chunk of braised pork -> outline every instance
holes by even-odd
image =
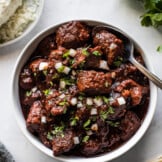
[[[66,130],[63,134],[58,136],[54,137],[52,143],[52,147],[54,155],[56,155],[56,156],[69,151],[75,146],[74,142],[74,138],[75,136],[74,132],[70,130]]]
[[[42,122],[41,124],[41,120],[43,113],[42,115],[43,106],[41,102],[39,101],[35,101],[30,108],[29,114],[28,114],[26,122],[28,130],[32,133],[38,133],[40,129]]]
[[[59,27],[56,32],[56,42],[58,46],[62,46],[66,48],[75,48],[83,46],[89,41],[90,36],[90,32],[87,26],[83,23],[77,21],[74,21],[67,23]]]
[[[89,140],[83,144],[80,150],[81,154],[88,157],[89,156],[95,155],[101,152],[101,144],[99,140],[97,139],[91,139]]]
[[[55,41],[55,36],[54,35],[50,35],[50,36],[45,37],[39,44],[37,48],[37,53],[44,56],[48,56],[51,50],[57,49],[55,48],[57,47]]]
[[[34,85],[35,83],[31,70],[27,68],[23,68],[25,69],[20,73],[19,85],[20,83],[21,88],[25,89],[26,90],[31,89]]]
[[[83,92],[89,94],[95,95],[108,93],[110,92],[110,88],[112,83],[111,74],[109,73],[98,72],[93,70],[89,71],[80,71],[78,75],[77,85],[80,92]]]
[[[54,116],[65,114],[69,105],[70,96],[63,94],[62,95],[59,91],[53,90],[49,90],[49,95],[46,96],[45,104],[45,108],[48,112]]]
[[[40,129],[42,130],[39,131],[39,138],[44,145],[49,148],[52,148],[52,145],[51,140],[50,140],[46,137],[48,137],[48,133],[47,130],[49,129],[45,128],[44,130],[44,127]]]
[[[135,106],[141,103],[143,96],[147,94],[148,92],[148,88],[146,87],[144,87],[140,85],[131,79],[127,79],[127,80],[122,81],[119,85],[115,87],[115,91],[120,92],[123,97],[127,99],[128,98],[130,97],[131,99],[131,105],[134,106]]]
[[[141,124],[141,122],[137,115],[131,111],[127,111],[126,116],[125,114],[124,119],[121,120],[120,128],[122,132],[121,135],[121,139],[124,141],[128,140],[137,130],[140,126]]]
[[[30,105],[31,106],[32,105],[34,101],[39,100],[40,100],[42,96],[42,92],[36,87],[33,87],[30,91],[26,91],[24,98],[22,102],[22,104],[26,105]]]
[[[124,48],[122,40],[118,38],[113,34],[105,30],[102,30],[100,31],[94,35],[93,42],[94,45],[98,45],[101,46],[103,51],[107,58],[108,64],[109,65],[113,65],[114,62],[117,58],[122,56],[123,50]]]
[[[57,49],[51,50],[50,54],[49,55],[49,59],[54,59],[59,61],[64,59],[62,58],[64,53],[67,51],[64,47],[59,46]]]

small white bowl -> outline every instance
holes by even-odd
[[[16,42],[17,42],[24,37],[35,27],[39,20],[41,16],[43,10],[44,4],[44,0],[39,0],[39,5],[36,12],[36,17],[34,21],[30,23],[20,36],[17,37],[11,40],[7,41],[3,43],[0,43],[0,48],[3,47],[13,44]]]
[[[118,157],[125,153],[135,145],[142,137],[148,128],[150,124],[154,114],[156,106],[157,98],[157,88],[154,84],[150,82],[150,100],[148,110],[140,128],[137,131],[128,141],[118,148],[111,152],[106,153],[96,156],[87,158],[83,157],[69,156],[54,156],[52,150],[43,145],[39,140],[35,137],[26,129],[26,125],[24,117],[22,111],[19,99],[19,75],[22,68],[33,52],[41,40],[48,35],[49,35],[55,31],[58,26],[62,25],[63,24],[59,24],[48,28],[43,31],[33,38],[26,46],[21,53],[17,61],[13,72],[12,79],[12,99],[14,106],[13,106],[15,117],[23,133],[31,143],[44,153],[53,158],[64,162],[83,162],[81,161],[88,162],[102,162],[109,161]],[[149,70],[151,71],[153,70],[151,65],[143,51],[139,45],[134,41],[136,47],[140,50],[145,63]],[[110,25],[105,23],[101,22],[85,20],[79,20],[91,25]]]

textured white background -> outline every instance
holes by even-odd
[[[158,54],[156,51],[157,45],[162,44],[162,31],[150,27],[150,28],[141,27],[139,18],[143,10],[140,4],[136,3],[137,0],[77,0],[45,0],[45,4],[42,16],[41,16],[40,20],[34,30],[30,33],[22,40],[11,46],[6,47],[0,49],[0,141],[2,141],[13,155],[16,161],[17,162],[54,162],[53,159],[48,157],[36,149],[22,134],[17,124],[13,115],[13,108],[11,102],[10,95],[11,87],[10,89],[11,74],[16,60],[20,53],[22,49],[31,38],[43,29],[51,25],[59,23],[65,21],[75,19],[89,19],[103,21],[109,23],[118,27],[125,31],[137,41],[142,47],[146,53],[152,64],[155,72],[158,76],[162,78],[162,54]],[[151,125],[146,133],[140,142],[132,149],[122,156],[112,162],[144,162],[153,157],[157,155],[162,154],[162,136],[161,138],[162,130],[162,104],[161,100],[162,96],[162,93],[159,89],[158,94],[158,101],[156,111]]]

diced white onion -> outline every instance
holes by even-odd
[[[89,96],[86,100],[86,105],[90,105],[89,106],[93,105],[93,99],[90,97]]]
[[[119,104],[119,105],[123,105],[127,103],[126,102],[124,98],[125,97],[120,96],[122,97],[117,98],[117,100]]]
[[[69,73],[71,69],[69,67],[65,66],[63,70],[63,73],[68,74],[69,74]]]
[[[113,50],[118,47],[117,46],[115,43],[111,43],[109,48],[111,49],[109,50]]]
[[[111,78],[115,79],[116,75],[116,73],[114,72],[111,73]]]
[[[69,51],[69,55],[73,57],[75,56],[77,52],[75,51],[77,50],[71,49]]]
[[[37,87],[33,87],[31,91],[34,92],[38,91],[37,90]]]
[[[77,98],[75,97],[73,97],[70,102],[71,104],[71,105],[75,106],[77,103]]]
[[[103,100],[100,98],[95,98],[93,99],[94,103],[98,106],[101,106],[103,104]]]
[[[72,70],[72,75],[75,76],[77,74],[76,71]]]
[[[59,86],[62,90],[63,89],[66,87],[66,82],[63,80],[61,80]]]
[[[48,63],[46,62],[41,62],[39,65],[39,70],[41,71],[42,70],[46,70],[48,67]]]
[[[85,132],[87,133],[86,134],[89,136],[93,134],[94,133],[90,130],[89,130]]]
[[[73,138],[74,144],[79,144],[80,143],[79,139],[80,138],[76,136],[74,137]]]
[[[91,126],[91,130],[96,131],[98,131],[98,124],[96,123]]]
[[[93,115],[97,115],[98,113],[96,108],[92,108],[90,114]]]
[[[62,94],[58,97],[62,99],[65,98],[65,94]]]
[[[82,108],[83,106],[82,102],[79,101],[77,104],[77,108]]]
[[[113,99],[115,98],[110,97],[109,100],[111,106],[112,102],[113,104],[115,100]]]
[[[47,121],[46,120],[46,116],[42,116],[41,119],[41,123],[46,123]]]
[[[108,61],[103,60],[100,60],[99,68],[106,70],[110,70],[109,69],[107,62]]]
[[[58,62],[55,64],[55,68],[56,70],[62,67],[63,66],[62,62]]]

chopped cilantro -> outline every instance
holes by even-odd
[[[89,136],[84,136],[84,139],[83,137],[82,142],[86,143],[89,139]]]
[[[121,124],[119,122],[107,121],[108,124],[112,127],[117,127]]]
[[[63,66],[62,66],[56,70],[61,73],[62,72],[63,72],[65,67]]]
[[[64,106],[68,104],[68,103],[65,99],[63,102],[62,100],[59,104],[59,106]]]
[[[93,51],[92,54],[96,56],[101,56],[101,53],[98,51]]]
[[[55,136],[59,136],[64,137],[63,131],[64,131],[65,126],[62,122],[61,126],[57,126],[53,128],[55,129],[50,132]]]
[[[82,48],[82,54],[84,54],[86,56],[90,55],[89,54],[88,50],[87,52],[88,47],[86,48]]]
[[[107,105],[109,103],[109,99],[107,97],[103,96],[103,100]]]
[[[114,61],[113,65],[114,63],[114,66],[118,67],[122,64],[123,60],[123,58],[122,57],[118,57],[116,61]]]
[[[77,116],[70,119],[70,125],[72,126],[76,126],[77,124],[77,122],[79,119]]]
[[[26,91],[26,95],[27,97],[31,96],[32,92],[30,91]]]
[[[43,73],[46,77],[47,75],[47,70],[43,70]]]
[[[44,95],[47,96],[51,93],[51,90],[49,89],[45,89],[47,90],[43,90]]]
[[[157,48],[157,52],[162,53],[162,45]]]
[[[90,125],[91,121],[89,118],[83,125],[83,126],[85,129]]]
[[[70,50],[69,50],[63,54],[63,58],[67,58],[69,56],[70,52]]]
[[[108,109],[109,110],[103,111],[101,111],[100,114],[100,118],[105,121],[107,118],[108,120],[108,117],[109,115],[114,113],[113,107],[110,106]]]
[[[57,73],[55,73],[52,77],[52,79],[56,79],[59,78],[59,74]]]
[[[53,140],[53,136],[51,132],[48,132],[47,135],[47,139],[49,140]]]

